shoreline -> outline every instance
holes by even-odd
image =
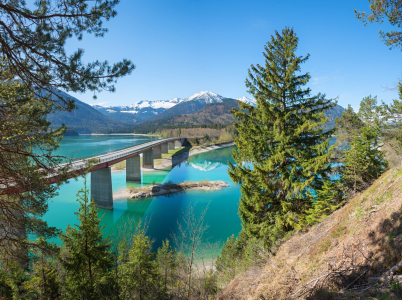
[[[81,135],[130,135],[147,136],[156,136],[160,137],[160,135],[154,134],[142,134],[126,133],[122,133],[106,134],[101,134],[92,133],[88,134],[78,134]]]
[[[113,199],[128,198],[134,199],[138,199],[163,195],[183,192],[189,190],[217,190],[230,186],[226,182],[219,180],[217,181],[203,181],[182,183],[176,184],[172,183],[168,183],[157,185],[153,185],[145,187],[133,189],[126,189],[120,192],[113,195]]]

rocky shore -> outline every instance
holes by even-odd
[[[168,183],[139,188],[127,189],[113,196],[114,199],[123,198],[128,198],[137,199],[168,194],[182,192],[186,190],[218,190],[229,186],[226,182],[222,181],[210,181],[206,180],[204,181],[194,182],[172,183]]]

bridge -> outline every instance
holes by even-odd
[[[113,209],[113,198],[111,174],[111,166],[122,161],[126,160],[126,181],[131,182],[141,182],[141,165],[140,154],[143,153],[142,168],[154,168],[154,159],[158,159],[162,158],[162,153],[168,153],[168,150],[173,150],[177,147],[181,147],[187,138],[176,137],[171,138],[161,139],[118,150],[105,154],[83,159],[79,159],[71,163],[68,169],[69,178],[75,177],[78,174],[82,174],[85,172],[91,172],[91,197],[100,208]],[[56,183],[57,176],[47,179]],[[68,164],[63,164],[59,166],[60,170]],[[89,169],[88,162],[92,163]]]

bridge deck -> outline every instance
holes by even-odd
[[[67,173],[71,174],[70,178],[75,176],[78,173],[84,173],[88,168],[88,162],[91,162],[92,168],[88,171],[92,172],[100,169],[105,168],[134,156],[138,155],[155,147],[168,142],[172,142],[183,139],[179,137],[172,137],[174,138],[169,138],[157,140],[140,144],[135,146],[114,151],[110,153],[105,154],[83,159],[79,159],[71,163]],[[68,165],[68,163],[66,163],[58,166],[55,171],[60,170],[64,167]],[[49,179],[56,177],[58,175],[49,175],[48,178]]]

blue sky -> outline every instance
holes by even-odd
[[[299,38],[298,55],[311,54],[309,61],[302,66],[302,72],[309,72],[312,77],[309,85],[314,93],[325,93],[328,98],[339,97],[338,103],[345,107],[350,104],[357,109],[362,98],[368,95],[377,95],[379,100],[389,102],[397,97],[396,91],[387,91],[387,87],[393,87],[401,75],[402,52],[398,49],[389,50],[378,36],[379,29],[387,30],[391,28],[387,23],[365,25],[354,17],[354,9],[368,11],[368,0],[329,1],[303,0],[266,1],[186,0],[149,0],[145,1],[123,0],[117,7],[118,16],[105,24],[109,31],[104,38],[95,38],[87,34],[82,41],[68,40],[67,50],[72,51],[79,47],[85,49],[84,60],[88,62],[96,59],[116,62],[124,58],[131,59],[137,67],[132,74],[118,81],[115,93],[101,92],[95,101],[90,93],[72,95],[89,104],[118,105],[128,105],[141,100],[158,100],[188,97],[195,93],[208,90],[227,97],[238,98],[249,95],[244,83],[249,65],[265,62],[262,54],[264,46],[276,29],[280,31],[286,26],[293,27]]]

